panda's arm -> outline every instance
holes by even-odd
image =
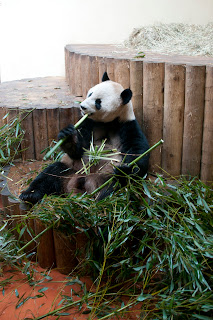
[[[122,167],[121,165],[120,169],[126,173],[128,174],[131,173],[132,169],[124,165],[129,163],[150,148],[147,140],[138,123],[137,120],[132,120],[134,121],[130,121],[123,123],[121,123],[120,127],[120,131],[121,151],[124,155],[124,162],[123,160],[124,166]],[[137,166],[138,166],[140,170],[138,173],[141,176],[143,176],[147,173],[148,169],[149,155],[147,155],[137,162]],[[117,173],[120,171],[116,169]]]
[[[66,138],[62,145],[61,146],[62,150],[68,154],[70,158],[75,159],[80,159],[82,156],[84,152],[84,148],[88,149],[90,144],[93,128],[94,124],[92,120],[88,119],[86,119],[77,130],[71,124],[60,131],[58,135],[58,139],[62,139]]]

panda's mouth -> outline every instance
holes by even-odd
[[[84,116],[86,114],[88,114],[89,117],[93,115],[95,113],[93,112],[89,113],[85,112],[82,108],[80,108],[81,112],[81,115]]]

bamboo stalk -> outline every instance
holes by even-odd
[[[131,162],[127,165],[129,166],[132,166],[133,165],[149,153],[157,147],[164,142],[162,139],[146,151]]]
[[[64,138],[59,140],[53,147],[54,148],[51,148],[44,157],[43,160],[47,160],[55,150],[59,148],[61,145],[66,139],[66,137]],[[88,116],[88,114],[85,114],[74,126],[75,129],[77,129],[80,125]]]

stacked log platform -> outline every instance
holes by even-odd
[[[133,92],[132,100],[135,114],[137,119],[148,139],[151,146],[160,140],[164,140],[163,146],[152,152],[150,160],[150,172],[165,172],[172,176],[183,174],[200,177],[203,181],[208,183],[213,181],[213,147],[211,142],[213,138],[213,58],[158,54],[151,52],[145,52],[145,57],[139,57],[138,51],[114,45],[71,45],[65,46],[65,61],[66,79],[69,84],[70,90],[73,95],[81,97],[85,99],[88,91],[91,87],[99,83],[104,72],[108,72],[110,80],[118,82],[125,88],[130,88]]]
[[[76,98],[70,95],[69,87],[64,78],[65,77],[46,77],[44,78],[35,78],[6,82],[2,83],[0,86],[0,127],[9,122],[18,115],[20,115],[21,127],[25,131],[24,139],[21,146],[22,151],[21,156],[23,160],[27,160],[31,159],[38,160],[42,160],[44,154],[41,152],[48,147],[53,139],[57,141],[57,137],[59,130],[71,123],[75,124],[80,117],[80,111],[76,102]],[[6,118],[7,112],[9,114]]]

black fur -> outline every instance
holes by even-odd
[[[129,89],[125,89],[121,94],[122,102],[123,100],[123,105],[125,105],[131,100],[132,96],[132,91]]]
[[[96,109],[99,110],[101,109],[101,99],[96,99],[95,102]]]
[[[40,201],[44,196],[44,195],[48,195],[52,194],[59,195],[63,193],[63,186],[62,182],[64,177],[65,176],[72,173],[70,169],[64,164],[60,162],[56,162],[50,165],[41,172],[30,185],[29,188],[20,195],[20,199],[23,201],[28,202],[32,204],[34,204]]]
[[[104,72],[102,79],[102,82],[110,80],[108,76],[107,72]]]

